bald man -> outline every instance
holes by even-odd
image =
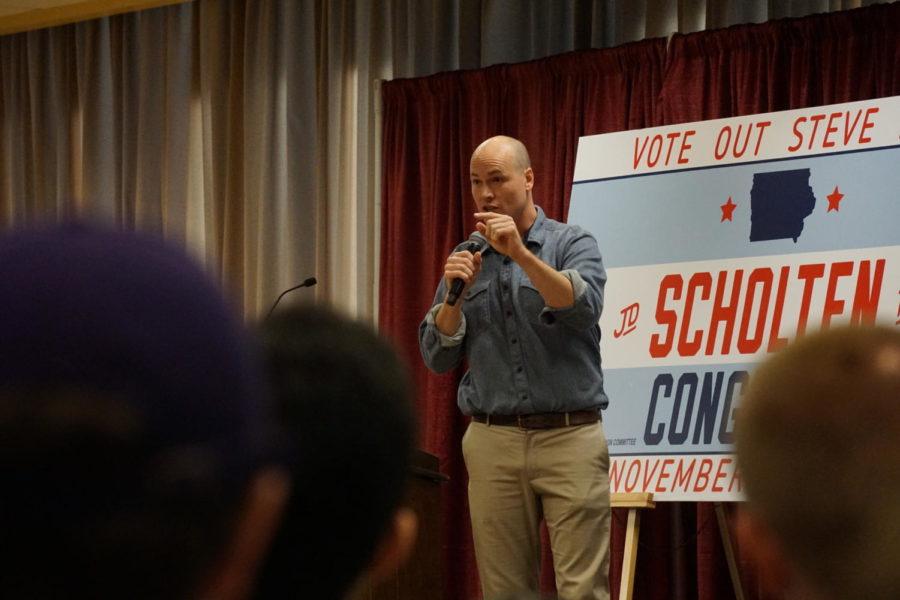
[[[560,600],[608,599],[609,523],[609,455],[599,412],[609,404],[604,392],[599,349],[599,323],[606,277],[596,240],[583,229],[549,219],[533,200],[534,175],[525,146],[516,139],[500,136],[487,139],[474,150],[470,165],[476,227],[489,245],[474,254],[460,245],[448,258],[432,306],[419,327],[420,350],[429,369],[443,373],[467,358],[469,367],[458,388],[458,404],[463,413],[473,417],[461,444],[469,476],[469,503],[475,549],[484,597],[489,600],[538,589],[540,546],[539,524],[542,517],[548,525]],[[465,284],[457,302],[451,302],[447,292],[456,278]]]
[[[737,415],[735,430],[737,456],[748,499],[738,518],[738,531],[742,545],[758,563],[771,591],[788,592],[782,597],[825,600],[849,599],[890,600],[900,598],[900,357],[900,331],[895,327],[844,327],[810,335],[783,350],[754,371]]]

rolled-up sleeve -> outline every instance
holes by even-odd
[[[573,287],[574,301],[571,306],[559,309],[544,307],[539,318],[546,324],[560,323],[578,329],[587,329],[597,324],[602,313],[604,288],[607,279],[597,241],[591,234],[579,228],[575,236],[564,243],[561,273],[569,279]]]
[[[466,333],[466,325],[465,314],[461,315],[462,319],[459,327],[453,335],[447,336],[438,330],[435,319],[442,303],[438,300],[444,296],[443,290],[439,288],[435,296],[435,304],[426,314],[419,327],[419,346],[424,362],[429,369],[437,373],[443,373],[458,365],[462,360],[464,353],[463,341]]]

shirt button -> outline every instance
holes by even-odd
[[[505,257],[503,260],[503,264],[505,265],[509,265],[511,261],[512,260],[508,257]]]
[[[508,285],[504,283],[503,286],[502,285],[504,291],[508,291],[509,287]]]
[[[521,397],[522,400],[527,400],[528,398],[527,394],[522,394]]]
[[[506,311],[506,315],[507,317],[511,317],[512,316],[512,312],[510,311]]]
[[[524,370],[523,369],[521,366],[517,368],[516,371],[520,373]]]
[[[512,338],[511,341],[512,344],[516,344],[517,343],[517,339],[516,338]]]

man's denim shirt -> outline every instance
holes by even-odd
[[[605,408],[609,402],[604,392],[599,346],[600,332],[598,322],[603,306],[603,293],[606,277],[597,242],[592,235],[581,228],[548,219],[538,206],[536,220],[525,237],[525,246],[546,263],[570,279],[575,297],[573,306],[557,310],[545,306],[543,298],[517,263],[488,246],[484,251],[481,272],[465,295],[462,324],[453,336],[444,336],[435,326],[435,317],[446,294],[443,278],[436,292],[433,304],[419,328],[420,349],[426,364],[433,371],[443,373],[458,365],[466,356],[469,369],[462,378],[458,391],[458,404],[464,414],[522,414],[572,411],[591,408]]]

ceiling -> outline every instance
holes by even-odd
[[[80,3],[83,0],[2,0],[0,3],[0,17],[4,17],[8,15],[21,13],[37,9],[44,9]]]
[[[189,0],[0,0],[0,35],[59,25],[116,14],[146,9],[182,2]]]

